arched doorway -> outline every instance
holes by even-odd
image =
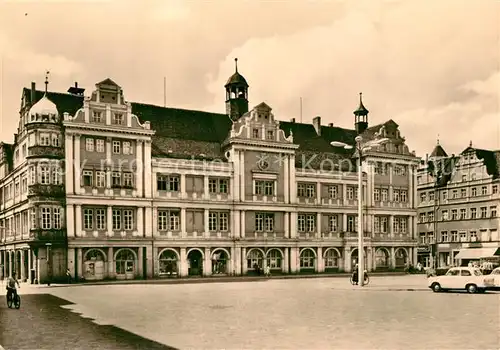
[[[115,256],[115,265],[116,269],[115,271],[117,279],[132,279],[135,277],[136,267],[136,257],[134,252],[131,249],[125,248],[118,251]]]
[[[105,253],[98,249],[91,249],[86,252],[84,259],[84,278],[87,280],[103,280],[106,276],[106,258]]]
[[[202,275],[203,273],[203,255],[201,251],[197,249],[194,249],[189,252],[187,256],[188,260],[188,275]]]
[[[327,250],[324,254],[325,273],[326,272],[335,272],[339,270],[341,257],[337,249],[332,248]]]
[[[281,272],[282,270],[282,261],[283,257],[282,252],[278,249],[272,249],[267,252],[267,265],[271,269],[269,270],[277,272],[275,271]]]
[[[359,261],[358,250],[356,247],[351,253],[351,270],[353,270],[358,263]],[[366,250],[364,250],[363,261],[364,259],[364,269],[367,270],[368,270],[367,265],[368,267],[368,262],[367,257]]]
[[[395,268],[398,269],[403,269],[406,267],[408,260],[408,256],[406,250],[403,248],[399,248],[395,253]]]
[[[315,269],[315,265],[316,257],[315,252],[310,249],[304,249],[300,254],[300,270],[303,271],[310,271]]]
[[[159,262],[159,266],[158,270],[161,277],[169,277],[178,276],[179,270],[178,257],[177,253],[173,250],[169,249],[165,249],[159,254],[158,258]]]
[[[253,272],[259,274],[263,271],[264,264],[264,253],[259,249],[255,249],[255,248],[250,250],[247,254],[247,269],[249,272]]]
[[[382,269],[380,270],[389,269],[390,265],[389,263],[390,259],[389,258],[389,254],[387,250],[383,248],[380,248],[376,250],[375,259],[376,269]]]
[[[229,256],[227,252],[225,250],[221,249],[216,249],[212,254],[212,274],[222,275],[230,273],[229,268]]]

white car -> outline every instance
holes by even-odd
[[[485,276],[485,284],[487,289],[500,289],[500,267],[496,267],[490,274]]]
[[[449,290],[465,290],[470,293],[484,292],[486,290],[485,277],[478,268],[468,267],[454,267],[449,269],[445,275],[441,276],[428,277],[428,287],[435,292],[439,292]]]

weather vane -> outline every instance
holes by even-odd
[[[45,79],[45,92],[47,93],[48,86],[49,82],[48,77],[49,77],[50,71],[47,70],[46,72]]]

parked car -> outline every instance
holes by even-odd
[[[445,275],[439,276],[433,276],[428,278],[428,287],[435,292],[438,292],[450,290],[465,290],[470,293],[484,292],[486,290],[485,277],[480,270],[480,269],[472,267],[454,267],[449,269]]]
[[[487,289],[496,290],[500,290],[500,267],[496,267],[498,268],[493,269],[491,273],[487,275],[485,275],[485,279],[484,281]]]

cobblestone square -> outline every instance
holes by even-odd
[[[44,293],[38,295],[24,294],[22,310],[8,310],[5,305],[0,307],[2,314],[8,314],[8,323],[2,318],[3,329],[9,324],[16,329],[14,337],[32,339],[24,342],[12,341],[12,330],[5,331],[1,343],[6,349],[51,348],[117,348],[117,340],[121,341],[119,348],[161,348],[160,344],[181,349],[272,349],[457,349],[470,348],[497,349],[500,343],[498,337],[499,301],[498,294],[471,295],[463,293],[434,293],[427,289],[424,276],[405,276],[401,277],[373,277],[370,285],[361,290],[351,286],[344,278],[328,278],[285,280],[264,280],[257,282],[165,285],[149,284],[32,288],[25,293]],[[54,305],[55,297],[68,301],[66,306],[62,300]],[[38,311],[33,303],[40,303]],[[67,339],[62,334],[71,334]]]

